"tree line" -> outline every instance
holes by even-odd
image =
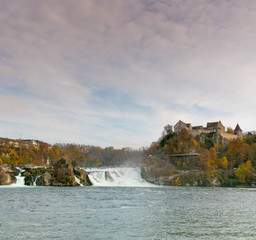
[[[61,158],[66,158],[77,162],[78,165],[82,167],[92,167],[109,166],[132,165],[138,165],[142,154],[142,150],[134,150],[129,148],[117,149],[113,147],[109,147],[103,148],[96,146],[92,146],[73,144],[55,144],[52,146],[44,142],[40,142],[38,146],[29,145],[29,147],[19,146],[18,147],[13,144],[10,144],[10,141],[6,141],[1,144],[0,149],[0,164],[23,165],[40,166],[53,165]]]

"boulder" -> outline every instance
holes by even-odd
[[[92,184],[88,176],[87,172],[83,169],[76,167],[72,170],[74,170],[74,173],[77,178],[80,179],[80,183],[84,186],[88,186],[92,185]]]
[[[13,166],[7,164],[3,164],[1,165],[0,166],[0,185],[8,185],[12,184],[16,182],[16,177],[19,173],[19,170]]]
[[[80,185],[75,181],[75,176],[74,174],[72,162],[70,160],[62,158],[54,165],[54,179],[52,183],[53,186],[76,186]]]
[[[40,186],[44,185],[43,182],[43,180],[41,179],[44,173],[49,172],[50,175],[53,171],[53,169],[51,168],[47,168],[42,167],[38,168],[23,168],[22,176],[26,177],[24,179],[25,185],[31,186],[34,185]]]
[[[46,186],[50,186],[51,185],[52,177],[50,173],[49,172],[45,172],[41,177],[40,180],[41,178],[42,184],[42,185]]]
[[[32,176],[25,176],[24,180],[24,184],[28,186],[33,186],[34,181]]]
[[[15,182],[11,180],[13,179],[12,178],[10,174],[5,172],[0,172],[0,185],[9,185],[13,183]]]

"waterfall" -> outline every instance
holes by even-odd
[[[24,187],[25,186],[24,182],[24,178],[26,177],[21,176],[21,173],[25,170],[20,169],[22,168],[17,167],[17,168],[20,172],[18,176],[16,176],[16,183],[10,185],[8,186],[15,187]]]
[[[36,177],[33,183],[33,186],[37,186],[36,183],[37,179],[41,177],[41,175],[40,175],[36,176]]]
[[[75,176],[75,181],[81,186],[83,186],[83,183],[82,185],[80,179]]]
[[[90,180],[94,186],[124,186],[145,187],[150,187],[155,186],[151,184],[142,179],[140,175],[141,171],[139,167],[135,168],[123,167],[124,168],[119,167],[117,168],[91,168],[85,169],[87,172]]]

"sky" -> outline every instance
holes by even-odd
[[[196,125],[206,126],[206,123],[221,120],[224,126],[234,128],[238,122],[243,131],[256,130],[256,112],[254,108],[256,101],[256,1],[252,0],[138,0],[48,0],[41,1],[28,0],[0,0],[0,137],[37,139],[50,143],[73,143],[99,146],[103,147],[112,146],[116,148],[129,147],[136,148],[147,147],[161,136],[164,126],[168,124],[174,125],[179,120]]]

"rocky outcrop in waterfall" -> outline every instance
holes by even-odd
[[[0,185],[8,185],[16,182],[16,176],[20,174],[24,179],[24,184],[30,186],[79,186],[84,185],[82,186],[87,186],[92,185],[85,170],[78,167],[75,162],[71,162],[70,160],[61,158],[53,167],[22,167],[21,173],[18,169],[13,166],[4,164],[0,166]]]
[[[16,182],[16,177],[19,173],[19,170],[16,168],[10,165],[5,164],[1,164],[3,165],[0,165],[0,185],[8,185],[12,184]]]

